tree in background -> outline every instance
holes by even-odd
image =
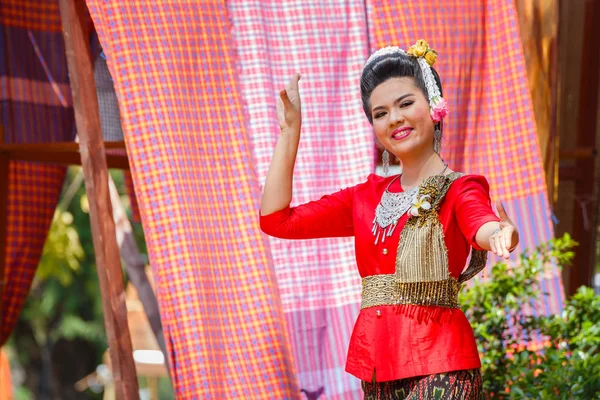
[[[101,362],[102,355],[107,348],[100,291],[96,268],[87,198],[79,167],[70,167],[67,176],[31,290],[14,331],[9,341],[9,349],[18,370],[22,370],[22,387],[17,387],[16,398],[55,399],[77,399],[102,398],[89,390],[81,394],[74,389],[74,383],[94,371]],[[129,202],[125,194],[122,171],[111,171],[111,175],[127,207]],[[145,252],[142,229],[138,223],[133,225],[140,248]]]

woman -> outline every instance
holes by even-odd
[[[361,309],[350,340],[346,371],[361,379],[366,399],[382,398],[386,399],[415,398],[474,399],[483,397],[479,357],[472,329],[458,303],[458,293],[463,283],[484,268],[488,250],[506,259],[519,242],[518,230],[507,216],[501,203],[497,203],[500,219],[491,210],[488,183],[484,177],[453,172],[440,156],[442,121],[447,112],[439,77],[431,66],[438,55],[421,39],[406,52],[396,47],[383,48],[374,53],[365,64],[361,79],[361,93],[364,111],[378,140],[384,147],[384,168],[387,172],[388,151],[401,160],[402,173],[388,178],[370,174],[365,182],[310,202],[291,208],[293,170],[300,136],[301,112],[297,73],[280,93],[278,116],[281,131],[265,183],[261,207],[261,229],[271,236],[290,239],[355,236],[357,267],[362,278],[362,296]],[[472,247],[470,266],[463,269]]]

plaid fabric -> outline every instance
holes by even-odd
[[[54,0],[3,0],[0,12],[0,24],[5,27],[14,27],[29,30],[44,32],[51,32],[62,33],[62,28],[61,18],[59,10],[58,1]]]
[[[259,185],[262,190],[279,132],[275,104],[279,90],[285,86],[294,72],[301,72],[300,91],[303,102],[303,129],[294,174],[294,196],[292,204],[300,204],[362,181],[374,168],[374,137],[362,111],[359,89],[360,72],[368,54],[367,26],[363,1],[288,1],[230,0],[228,5],[233,23],[233,37],[238,56],[239,90],[247,111],[246,133],[251,139]],[[353,324],[359,309],[360,297],[360,278],[357,274],[353,238],[300,241],[287,241],[269,237],[269,242],[289,331],[300,389],[309,392],[316,392],[323,387],[327,399],[360,397],[360,382],[344,371],[347,348]]]
[[[491,2],[458,2],[451,0],[440,0],[433,6],[425,1],[408,2],[399,7],[396,2],[368,0],[367,4],[372,51],[386,45],[398,45],[404,49],[423,37],[439,54],[435,67],[442,78],[444,96],[449,102],[450,114],[444,121],[443,156],[455,170],[486,175],[490,182],[493,198],[503,198],[508,213],[518,226],[522,236],[521,249],[530,248],[553,237],[553,233],[531,99],[529,92],[524,58],[518,30],[518,21],[513,1]],[[560,271],[556,268],[541,277],[541,284],[549,293],[535,308],[534,312],[556,313],[561,310],[564,297]]]
[[[0,345],[5,343],[10,335],[17,321],[24,302],[28,294],[40,258],[62,184],[65,171],[64,167],[55,167],[37,163],[17,162],[11,162],[9,168],[9,193],[6,232],[7,236],[5,266],[5,277],[6,283],[3,296],[3,318],[0,331]]]
[[[6,143],[36,143],[73,140],[73,114],[63,39],[60,29],[60,17],[57,1],[31,1],[3,0],[0,10],[0,42],[2,46],[0,53],[0,103]],[[65,167],[35,163],[11,162],[9,168],[9,193],[7,214],[5,272],[6,284],[2,300],[4,309],[3,319],[0,323],[0,345],[5,342],[12,331],[30,287],[40,257],[59,193],[64,179]]]
[[[105,53],[120,104],[121,118],[157,290],[174,387],[178,398],[192,399],[199,398],[295,398],[299,396],[276,279],[256,217],[256,207],[260,194],[240,100],[233,51],[229,37],[230,23],[224,1],[201,2],[181,0],[149,3],[145,1],[113,2],[90,0],[88,4]]]

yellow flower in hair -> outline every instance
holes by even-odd
[[[407,52],[412,55],[416,57],[422,57],[426,54],[428,50],[430,50],[428,43],[424,40],[420,39],[412,46],[411,46]]]
[[[430,49],[425,53],[424,58],[431,67],[435,62],[437,59],[437,54],[434,50]]]
[[[417,41],[415,45],[418,46],[423,46],[429,49],[429,45],[428,44],[425,40],[421,39],[417,40]]]
[[[424,56],[428,49],[426,46],[414,45],[409,48],[408,53],[414,56],[415,57],[420,57]]]

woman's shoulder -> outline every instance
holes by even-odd
[[[381,186],[385,186],[398,177],[400,176],[398,175],[382,176],[375,173],[370,173],[367,177],[366,181],[363,182],[363,187],[373,188],[377,188]]]
[[[360,183],[354,187],[356,194],[361,197],[370,197],[377,194],[382,192],[387,185],[393,180],[396,175],[384,177],[379,175],[375,173],[371,173]]]
[[[461,203],[468,201],[474,198],[481,199],[489,199],[490,193],[490,186],[488,181],[485,176],[477,174],[463,174],[456,179],[455,179],[448,190],[447,197]]]
[[[489,183],[485,176],[477,174],[467,174],[460,172],[452,172],[458,176],[454,181],[451,187],[451,190],[456,190],[465,189],[471,187],[482,187],[487,190],[489,190]]]

